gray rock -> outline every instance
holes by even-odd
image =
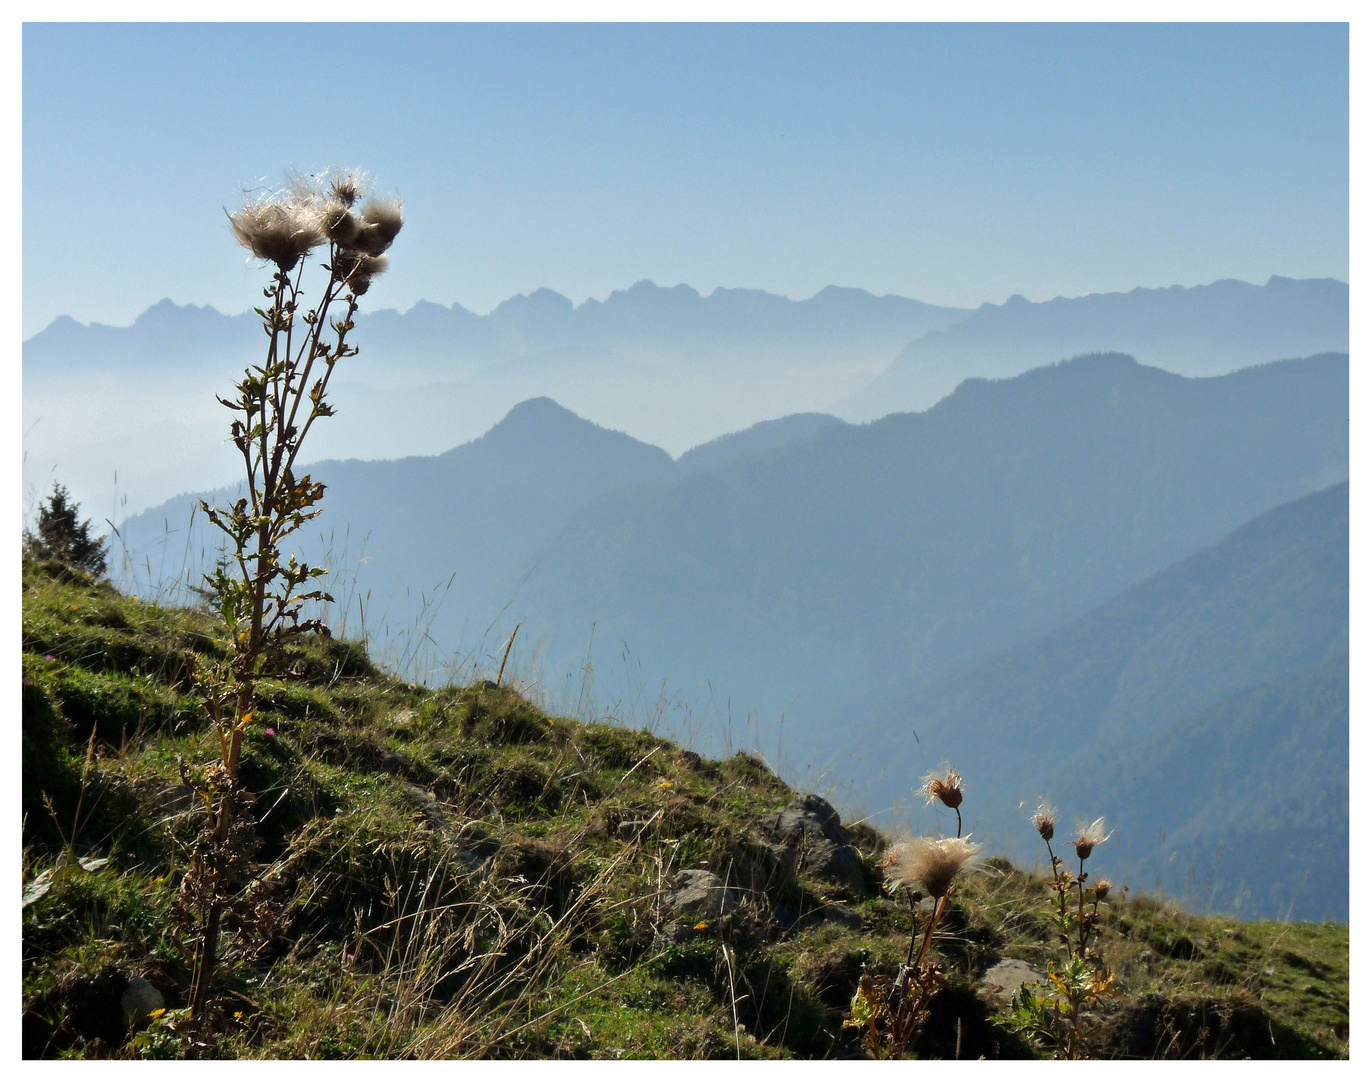
[[[404,775],[413,771],[413,762],[405,755],[395,752],[389,752],[382,759],[380,765],[382,770],[393,775]]]
[[[740,891],[727,886],[720,877],[707,870],[685,870],[678,873],[668,887],[661,893],[661,911],[666,917],[688,915],[703,919],[724,917],[735,909],[741,898]]]
[[[140,977],[133,977],[121,998],[121,1006],[125,1027],[132,1028],[142,1027],[150,1021],[153,1012],[164,1007],[164,998],[160,991],[145,979]]]
[[[617,827],[618,837],[623,840],[630,841],[638,839],[650,822],[646,820],[621,821]]]
[[[760,831],[778,846],[781,854],[795,872],[807,874],[838,882],[859,898],[868,894],[868,888],[860,854],[850,843],[850,838],[834,808],[820,796],[809,794],[796,800],[781,810],[762,819]]]
[[[400,786],[407,802],[415,808],[416,816],[421,816],[431,828],[449,833],[453,830],[447,820],[441,804],[432,793],[423,788],[412,784],[404,783]]]
[[[652,944],[653,948],[658,949],[681,944],[697,936],[699,932],[695,930],[695,923],[684,921],[676,921],[661,928],[656,934]]]
[[[451,850],[468,872],[486,872],[489,858],[499,845],[490,839],[483,830],[472,828],[470,823],[459,833],[447,818],[441,802],[429,791],[417,785],[402,782],[399,786],[406,800],[415,810],[415,818],[423,821],[433,830],[442,833],[454,842]]]
[[[1035,982],[1045,983],[1046,977],[1044,973],[1023,961],[1015,959],[1002,959],[990,967],[981,978],[979,991],[989,1004],[1000,1007],[1006,1005],[1024,984]]]

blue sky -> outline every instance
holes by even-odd
[[[484,311],[511,295],[547,285],[579,301],[649,278],[663,285],[758,287],[800,298],[832,283],[961,305],[1233,278],[1263,282],[1269,275],[1348,277],[1348,33],[1344,26],[611,26],[27,25],[23,35],[23,334],[30,337],[58,314],[123,325],[162,297],[239,312],[257,302],[260,277],[230,240],[221,207],[237,205],[244,185],[279,182],[288,167],[311,172],[335,162],[364,167],[405,200],[408,224],[367,306],[407,308],[421,298]]]

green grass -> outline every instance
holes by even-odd
[[[649,733],[547,716],[513,690],[490,685],[421,689],[377,670],[355,643],[313,639],[295,647],[281,676],[260,686],[258,718],[245,745],[241,772],[256,801],[263,873],[273,884],[272,931],[260,950],[231,953],[217,986],[218,1055],[238,1058],[375,1057],[787,1058],[860,1056],[857,1036],[842,1024],[861,971],[894,972],[906,952],[912,918],[902,898],[850,896],[837,884],[795,874],[768,851],[756,823],[795,795],[754,756],[705,761]],[[221,632],[211,618],[123,597],[108,586],[25,565],[23,584],[23,838],[25,887],[49,872],[50,889],[23,909],[23,1047],[26,1057],[179,1057],[188,1049],[171,1018],[188,1003],[191,945],[168,915],[197,823],[177,763],[209,760],[216,751],[188,677],[196,658],[222,655]],[[1345,926],[1241,922],[1188,914],[1152,898],[1113,896],[1101,941],[1121,991],[1108,1007],[1100,1055],[1344,1057],[1348,1038],[1348,932]],[[994,860],[960,885],[934,945],[949,977],[912,1052],[925,1057],[1026,1055],[1032,1050],[999,1028],[976,988],[984,966],[1005,955],[1043,966],[1055,956],[1045,879]],[[678,870],[707,867],[743,890],[744,900],[727,918],[708,920],[685,941],[663,938],[657,890]],[[169,1014],[130,1038],[118,1022],[118,998],[131,976],[147,977],[165,996]],[[885,838],[864,825],[852,831],[872,883]],[[860,929],[803,916],[836,901],[860,916]],[[92,871],[77,858],[108,858]]]

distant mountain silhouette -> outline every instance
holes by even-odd
[[[865,427],[830,426],[787,448],[606,500],[573,516],[566,530],[550,541],[514,612],[582,651],[593,624],[604,642],[625,642],[678,683],[726,686],[737,700],[775,714],[800,698],[806,724],[825,724],[824,702],[928,682],[954,666],[1045,631],[1216,539],[1255,515],[1347,476],[1348,359],[1332,356],[1272,364],[1217,378],[1185,379],[1116,355],[1086,357],[1001,382],[970,381],[928,413],[892,416]],[[790,708],[785,745],[799,745],[804,733]]]
[[[1347,284],[1331,279],[1295,280],[1275,276],[1262,287],[1230,279],[1192,288],[1142,289],[1033,303],[1018,294],[1001,305],[987,304],[951,328],[934,331],[912,342],[880,377],[833,409],[848,420],[868,420],[896,411],[925,410],[969,377],[1003,378],[1074,355],[1098,351],[1126,352],[1148,365],[1191,376],[1223,374],[1252,364],[1289,357],[1348,349],[1349,305]]]
[[[564,522],[570,512],[602,495],[674,474],[675,464],[666,452],[580,419],[547,398],[522,403],[482,437],[439,456],[385,461],[324,461],[310,467],[311,476],[326,483],[325,512],[319,532],[303,534],[305,555],[317,564],[334,567],[329,589],[372,607],[367,626],[373,629],[387,619],[396,633],[412,629],[425,604],[449,603],[454,613],[484,621],[475,634],[496,616],[504,599],[490,589],[526,567],[535,549]],[[147,594],[159,578],[189,575],[193,583],[211,561],[205,556],[219,544],[218,533],[199,518],[192,529],[192,511],[200,496],[186,495],[125,521],[116,553],[127,588]],[[204,495],[211,504],[222,504],[236,496],[236,487]],[[456,650],[467,627],[463,619],[445,649]],[[361,616],[355,606],[347,616],[355,629]]]
[[[505,300],[485,317],[454,304],[448,307],[422,300],[404,314],[392,310],[360,311],[354,336],[364,347],[349,377],[379,386],[451,380],[487,365],[545,352],[647,345],[677,352],[694,346],[784,345],[808,350],[817,344],[849,343],[847,339],[907,341],[965,318],[969,310],[936,306],[896,296],[877,297],[863,290],[829,287],[803,302],[750,289],[718,289],[705,297],[685,284],[666,289],[644,280],[601,301],[591,299],[578,306],[548,288]],[[258,360],[259,319],[253,314],[224,315],[209,307],[181,306],[164,299],[139,316],[131,326],[83,325],[63,315],[23,344],[27,375],[122,369],[125,375],[141,374],[151,365],[170,367],[241,355],[243,364]]]
[[[764,421],[742,431],[728,434],[688,450],[678,458],[678,463],[684,470],[692,472],[718,468],[754,454],[761,453],[797,442],[824,428],[843,423],[835,417],[818,413],[793,415],[770,421]]]
[[[1276,508],[1044,637],[981,660],[868,715],[852,737],[871,767],[870,800],[906,799],[910,778],[947,759],[974,780],[969,826],[998,849],[1035,858],[1039,844],[1026,819],[1039,796],[1047,795],[1074,819],[1106,814],[1119,833],[1106,864],[1148,888],[1158,879],[1173,892],[1202,892],[1211,879],[1213,901],[1228,911],[1244,897],[1246,913],[1273,916],[1295,898],[1302,917],[1346,918],[1347,802],[1348,485],[1340,484]],[[1297,892],[1309,868],[1313,883]]]
[[[798,302],[756,290],[720,289],[705,297],[686,285],[667,288],[643,282],[580,306],[547,289],[507,300],[487,315],[421,301],[407,312],[361,310],[353,338],[362,351],[337,369],[334,400],[340,420],[318,428],[308,448],[314,458],[393,458],[440,453],[485,431],[518,402],[549,395],[580,415],[676,452],[772,417],[816,409],[857,389],[883,370],[910,340],[963,318],[969,312],[851,289],[829,288]],[[24,344],[25,478],[37,487],[55,470],[79,501],[109,505],[114,470],[135,511],[186,489],[212,487],[232,479],[238,464],[224,442],[226,419],[214,400],[248,364],[260,361],[262,334],[255,314],[232,316],[162,301],[124,329],[58,319]]]

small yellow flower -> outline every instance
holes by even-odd
[[[706,921],[701,921],[694,926],[695,931],[703,931],[707,929],[709,925]]]
[[[673,787],[672,781],[664,780],[659,783],[658,786],[663,789],[669,789]]]

